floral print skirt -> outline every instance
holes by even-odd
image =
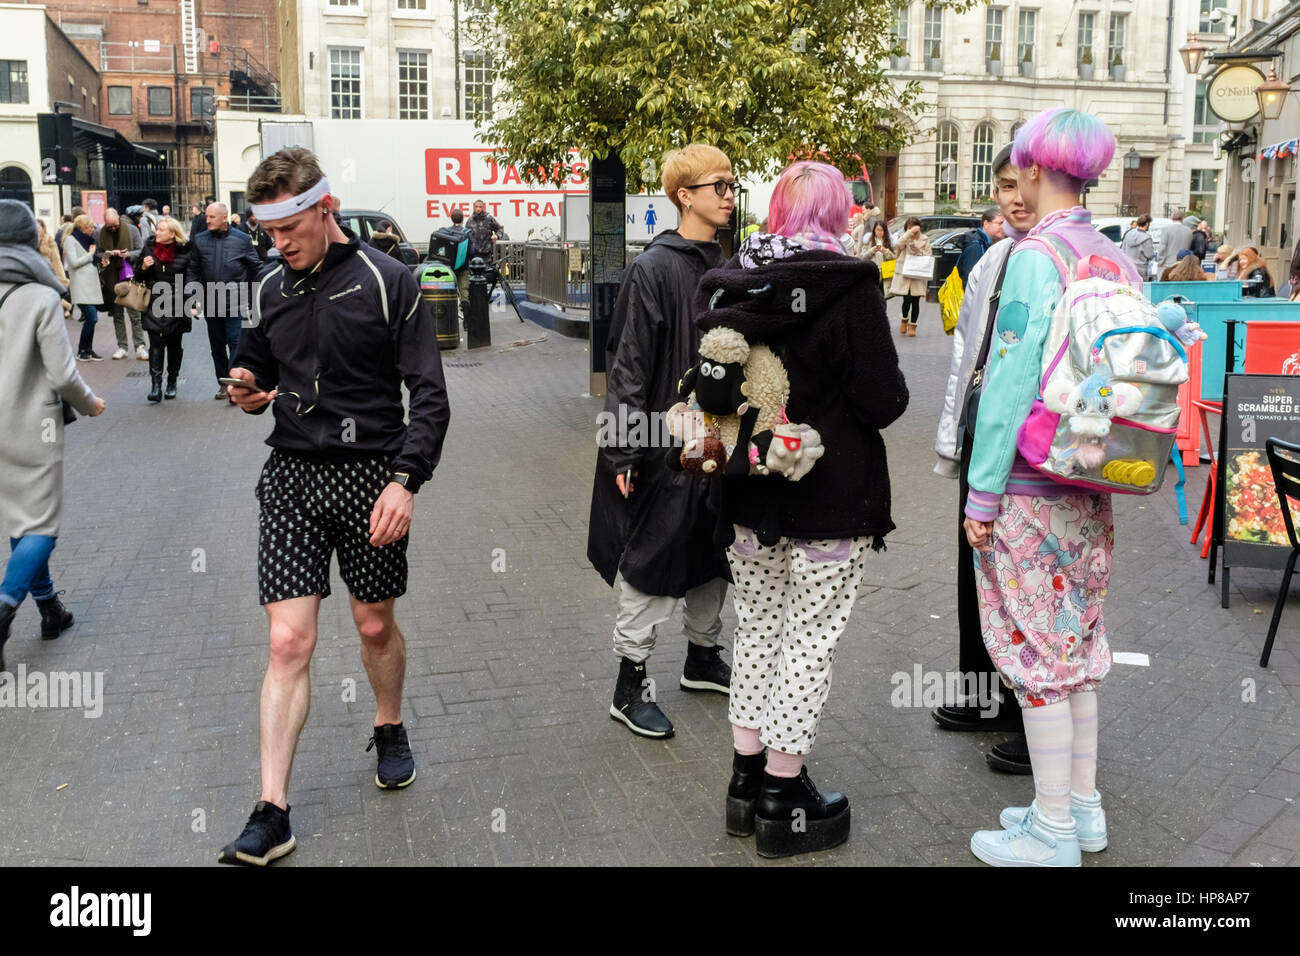
[[[1064,701],[1071,693],[1092,691],[1112,666],[1102,613],[1112,561],[1114,531],[1110,495],[1089,494],[1048,497],[1004,494],[987,552],[975,552],[977,589],[984,643],[1005,684],[1014,691],[1022,708]]]

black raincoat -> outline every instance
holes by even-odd
[[[603,442],[598,451],[588,538],[588,559],[611,586],[618,571],[635,588],[649,595],[682,597],[686,591],[719,577],[731,580],[724,552],[714,543],[720,519],[706,507],[712,483],[666,468],[666,447],[618,447],[616,442]],[[646,417],[645,435],[650,442],[663,430],[649,427],[650,413],[662,413],[678,401],[677,383],[694,362],[701,334],[695,325],[692,302],[699,279],[708,269],[720,266],[725,260],[717,243],[691,241],[670,230],[656,237],[624,273],[606,348],[607,389],[605,411],[614,421],[634,421],[638,412]],[[638,473],[631,496],[626,501],[616,487],[615,476],[630,467]]]

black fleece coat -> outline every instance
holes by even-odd
[[[156,256],[157,238],[152,236],[145,241],[137,259],[141,264],[147,257],[155,260],[149,268],[137,267],[137,277],[148,285],[152,291],[158,283],[165,283],[168,291],[153,295],[149,308],[143,315],[143,325],[146,330],[166,335],[178,332],[185,333],[191,330],[192,320],[184,305],[185,296],[183,291],[189,258],[189,244],[172,242],[175,247],[175,257],[171,263],[161,263]],[[182,293],[178,300],[176,293],[178,276]]]
[[[650,595],[682,597],[686,591],[719,577],[731,579],[724,552],[717,542],[720,519],[707,508],[708,483],[667,468],[665,446],[618,447],[603,442],[598,451],[589,526],[588,559],[611,586],[618,571],[635,588]],[[700,335],[694,323],[693,299],[700,276],[724,260],[716,243],[690,241],[670,230],[655,238],[624,273],[606,346],[607,389],[605,411],[617,421],[621,405],[624,419],[633,413],[662,413],[677,402],[677,382],[694,363]],[[625,500],[616,487],[615,475],[630,467],[638,473],[631,496]]]
[[[890,332],[876,264],[827,251],[809,251],[753,269],[743,269],[736,259],[705,275],[697,292],[698,324],[702,332],[722,326],[740,332],[751,344],[764,343],[781,357],[790,378],[789,420],[812,425],[821,435],[826,453],[798,483],[776,475],[721,481],[721,508],[730,522],[754,529],[766,524],[782,536],[800,539],[832,539],[871,535],[874,547],[883,547],[883,536],[895,528],[890,515],[890,486],[885,447],[880,431],[896,420],[907,407],[909,396]],[[712,311],[706,308],[717,291],[721,291]]]

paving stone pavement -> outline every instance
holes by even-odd
[[[678,689],[686,642],[675,625],[664,632],[649,667],[678,735],[667,742],[636,738],[606,715],[617,665],[610,639],[615,599],[584,558],[599,401],[586,396],[586,346],[505,315],[493,315],[493,349],[443,353],[453,416],[441,467],[417,497],[408,594],[397,605],[409,652],[404,711],[420,773],[408,790],[381,793],[373,784],[374,755],[365,753],[374,707],[336,568],[333,597],[322,605],[309,720],[298,751],[290,801],[299,850],[278,865],[433,864],[756,864],[752,841],[726,837],[721,820],[731,749],[725,697]],[[270,423],[215,402],[204,329],[189,334],[178,401],[146,405],[145,364],[131,360],[80,367],[109,403],[105,416],[68,429],[65,520],[52,569],[78,624],[54,643],[38,640],[35,606],[20,608],[6,657],[32,670],[104,672],[103,716],[59,709],[0,709],[0,804],[6,812],[0,864],[214,864],[217,849],[239,832],[258,793],[257,698],[266,659],[266,619],[255,598],[256,483]],[[1110,820],[1111,847],[1084,865],[1295,865],[1300,862],[1300,599],[1292,596],[1268,670],[1257,667],[1277,575],[1234,569],[1232,609],[1221,611],[1187,527],[1178,525],[1171,482],[1155,498],[1117,497],[1116,563],[1106,613],[1114,649],[1150,654],[1150,667],[1116,665],[1101,689],[1101,786]],[[972,830],[995,826],[999,809],[1031,798],[1031,779],[990,772],[982,755],[997,736],[941,732],[924,707],[891,707],[892,674],[955,669],[955,482],[934,476],[932,444],[950,348],[931,305],[916,340],[897,340],[912,397],[907,415],[886,432],[898,528],[886,553],[871,556],[862,594],[838,652],[834,687],[809,768],[815,780],[851,796],[853,837],[836,851],[784,861],[787,865],[976,864],[967,847]],[[1192,469],[1187,493],[1194,514],[1207,469]],[[111,324],[100,323],[98,351],[111,353]]]

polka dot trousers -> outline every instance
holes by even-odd
[[[847,624],[864,571],[864,556],[871,540],[867,537],[820,540],[781,539],[771,548],[759,544],[752,530],[736,525],[736,540],[727,553],[734,580],[733,602],[739,620],[734,643],[729,719],[736,726],[759,730],[763,745],[785,753],[808,754],[812,748],[831,683],[831,666],[837,643]]]

